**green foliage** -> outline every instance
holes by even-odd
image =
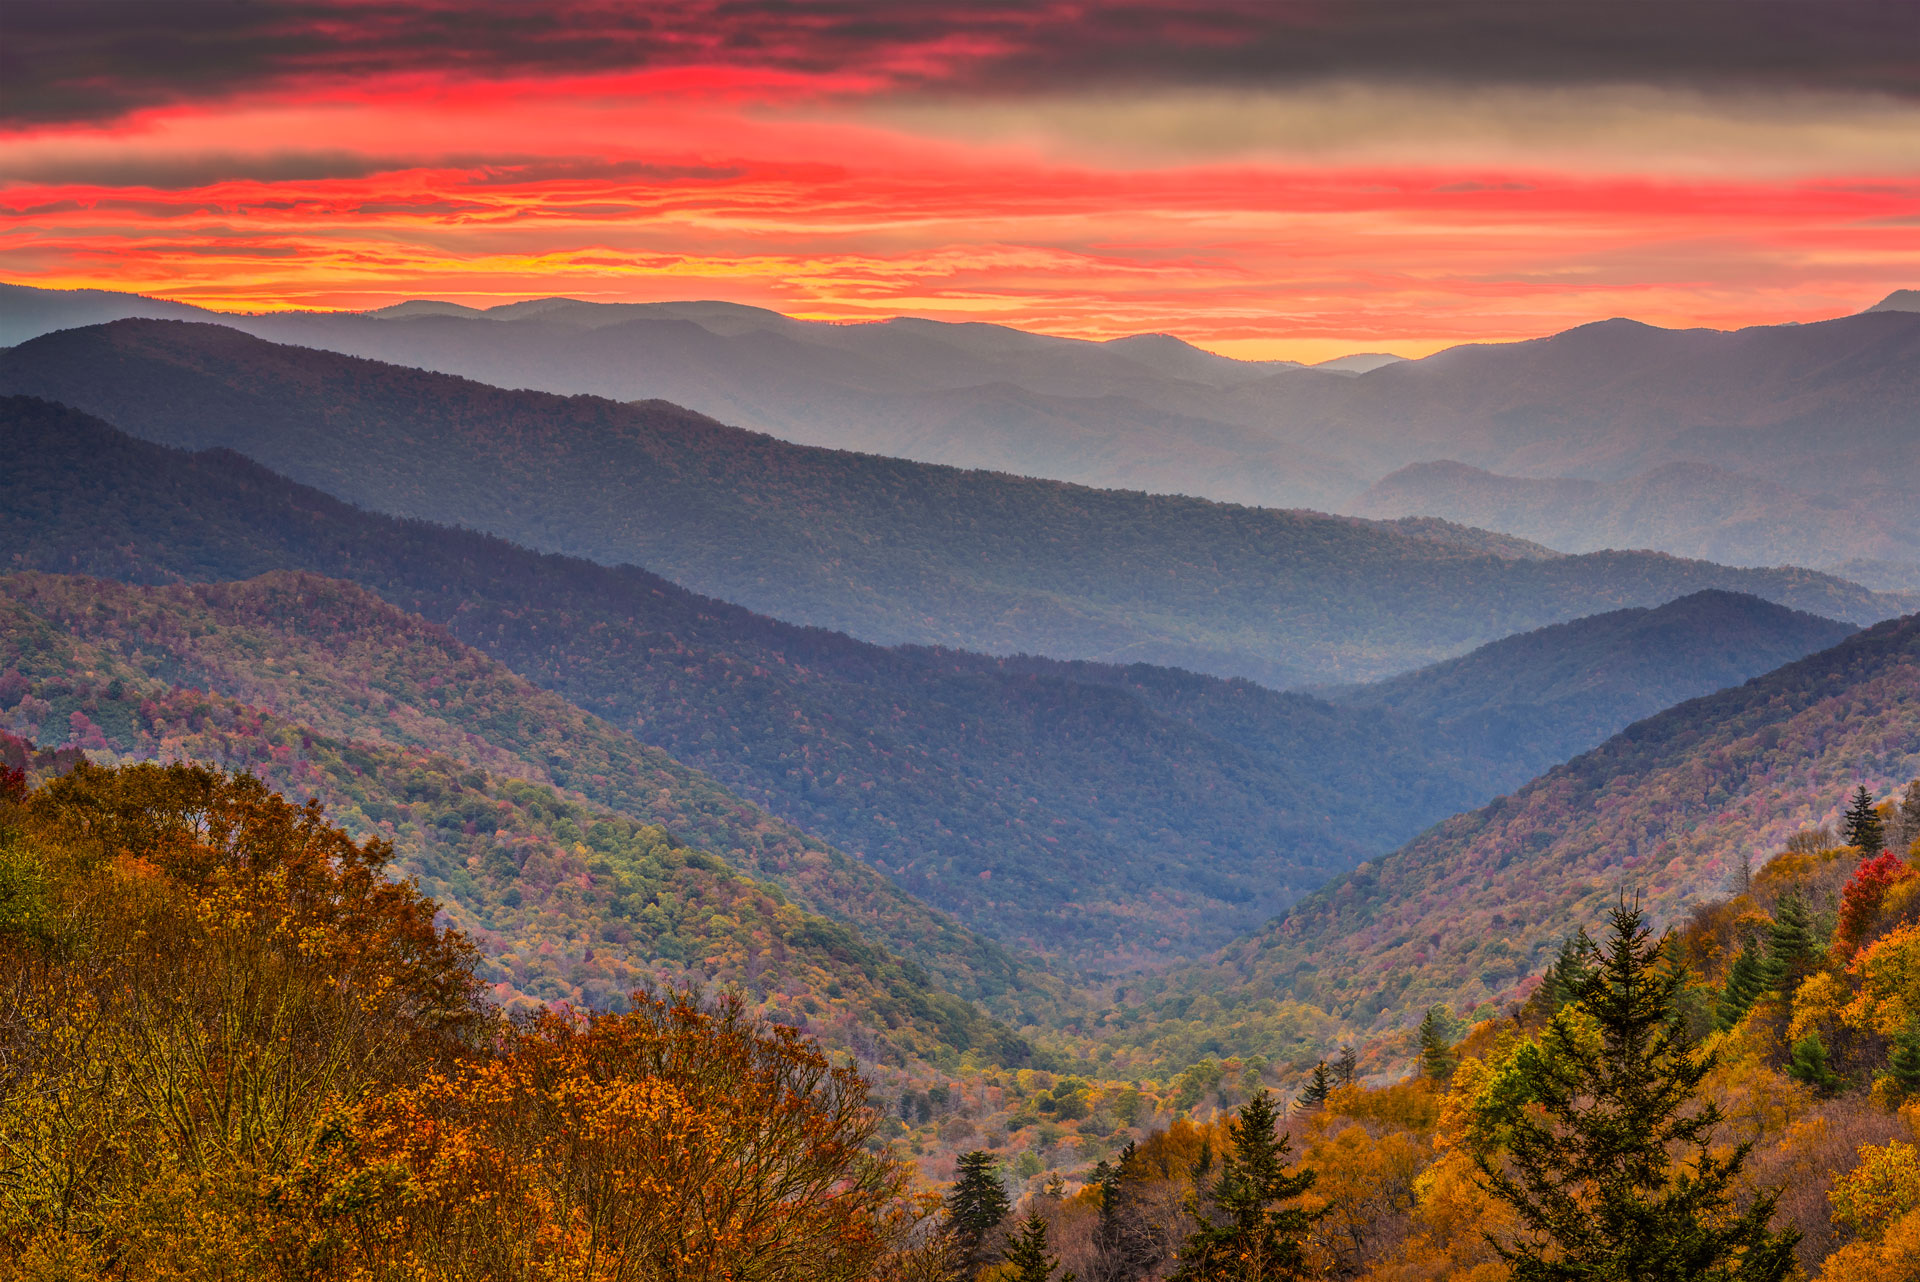
[[[1054,1282],[1054,1271],[1058,1264],[1058,1258],[1047,1251],[1047,1222],[1037,1214],[1030,1213],[1019,1221],[1004,1254],[1004,1269],[999,1276],[1002,1282]],[[1057,1282],[1073,1282],[1074,1275],[1070,1271],[1059,1278]]]
[[[1323,1107],[1334,1086],[1334,1076],[1325,1059],[1317,1063],[1299,1097],[1297,1107],[1302,1111],[1309,1112],[1316,1111]]]
[[[1767,990],[1764,964],[1753,944],[1749,941],[1736,957],[1723,987],[1716,1018],[1717,1025],[1724,1031],[1733,1028],[1744,1016],[1761,994]]]
[[[1696,1056],[1671,1033],[1675,980],[1657,965],[1660,945],[1652,939],[1639,908],[1619,905],[1598,968],[1577,996],[1579,1017],[1566,1010],[1549,1023],[1535,1052],[1511,1057],[1512,1090],[1489,1095],[1498,1111],[1481,1124],[1504,1139],[1505,1157],[1485,1147],[1474,1156],[1486,1189],[1517,1212],[1524,1233],[1512,1242],[1495,1243],[1519,1282],[1586,1279],[1709,1279],[1776,1282],[1793,1274],[1796,1230],[1774,1235],[1769,1227],[1778,1193],[1762,1193],[1743,1211],[1733,1205],[1750,1144],[1717,1158],[1711,1146],[1723,1118],[1717,1103],[1698,1101],[1699,1088],[1714,1065],[1711,1056]]]
[[[1760,974],[1762,989],[1790,997],[1811,970],[1817,954],[1817,945],[1814,937],[1812,913],[1803,896],[1796,890],[1789,890],[1776,905],[1769,935],[1766,959]]]
[[[1843,1081],[1828,1065],[1828,1051],[1817,1030],[1793,1043],[1786,1071],[1788,1076],[1809,1086],[1823,1094],[1833,1094],[1843,1085]]]
[[[1422,1072],[1431,1081],[1444,1082],[1451,1077],[1456,1061],[1453,1045],[1459,1033],[1458,1024],[1446,1007],[1437,1005],[1427,1009],[1418,1031],[1419,1052]]]
[[[1294,1201],[1314,1186],[1315,1174],[1311,1169],[1289,1174],[1286,1168],[1290,1150],[1288,1137],[1275,1135],[1277,1116],[1270,1093],[1263,1091],[1247,1103],[1229,1126],[1230,1148],[1223,1156],[1220,1176],[1209,1190],[1209,1206],[1202,1209],[1201,1224],[1180,1249],[1176,1279],[1186,1282],[1275,1279],[1306,1276],[1307,1266],[1303,1243],[1318,1214],[1283,1204]]]
[[[1857,848],[1866,856],[1875,855],[1885,848],[1886,842],[1885,826],[1875,809],[1871,792],[1863,785],[1857,788],[1844,815],[1842,833],[1847,844]]]
[[[1349,1087],[1355,1085],[1358,1074],[1358,1055],[1353,1045],[1349,1044],[1341,1047],[1334,1065],[1335,1075],[1340,1086]]]
[[[1920,1091],[1920,1017],[1916,1017],[1893,1038],[1888,1057],[1888,1073],[1901,1092],[1909,1095]]]
[[[956,1181],[946,1198],[946,1225],[963,1242],[970,1258],[979,1263],[987,1236],[1007,1218],[1012,1209],[998,1171],[998,1163],[994,1154],[982,1149],[961,1154],[956,1163]]]

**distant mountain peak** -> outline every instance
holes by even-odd
[[[1905,312],[1920,312],[1920,289],[1897,289],[1880,301],[1865,310],[1870,313],[1894,311]]]

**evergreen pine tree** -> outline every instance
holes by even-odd
[[[1876,856],[1885,846],[1885,834],[1883,822],[1874,807],[1871,793],[1863,786],[1859,786],[1845,814],[1843,832],[1846,844],[1859,848],[1864,857]]]
[[[1789,998],[1813,968],[1816,955],[1812,913],[1804,898],[1796,890],[1787,892],[1776,905],[1762,977],[1764,991],[1774,991]]]
[[[1742,949],[1732,966],[1722,992],[1716,1018],[1717,1025],[1723,1031],[1730,1030],[1743,1018],[1765,988],[1763,964],[1754,945],[1750,941]]]
[[[1888,1060],[1889,1075],[1905,1094],[1920,1092],[1920,1018],[1909,1022],[1905,1028],[1894,1037]]]
[[[1004,1256],[1004,1267],[999,1276],[1002,1282],[1052,1282],[1053,1272],[1058,1262],[1057,1257],[1047,1254],[1047,1228],[1045,1220],[1035,1213],[1030,1213],[1018,1221]],[[1074,1274],[1066,1272],[1058,1282],[1074,1282]]]
[[[957,1180],[946,1200],[947,1226],[963,1244],[970,1260],[977,1265],[982,1262],[983,1243],[987,1236],[1005,1220],[1011,1208],[1004,1188],[996,1171],[996,1160],[992,1152],[975,1150],[961,1155],[957,1160]]]
[[[1842,1084],[1842,1079],[1830,1069],[1827,1063],[1827,1049],[1816,1030],[1792,1044],[1790,1061],[1785,1068],[1788,1076],[1805,1084],[1824,1094],[1833,1094]]]
[[[1893,848],[1896,854],[1905,857],[1915,842],[1920,840],[1920,778],[1909,783],[1900,803],[1898,829],[1893,838]]]
[[[1455,1025],[1450,1013],[1445,1006],[1434,1006],[1427,1010],[1419,1030],[1419,1040],[1422,1070],[1425,1076],[1436,1082],[1444,1082],[1451,1076],[1455,1063],[1452,1047]]]
[[[1596,948],[1584,926],[1563,940],[1559,953],[1546,975],[1543,985],[1547,992],[1545,1015],[1549,1018],[1575,998],[1591,973]]]
[[[1296,1106],[1303,1112],[1316,1111],[1324,1105],[1333,1087],[1333,1074],[1325,1060],[1321,1060],[1315,1067],[1307,1085],[1303,1090]]]
[[[1334,1069],[1339,1083],[1343,1087],[1349,1087],[1355,1084],[1357,1078],[1358,1058],[1354,1047],[1350,1044],[1342,1046],[1334,1065]]]
[[[1315,1175],[1310,1169],[1290,1176],[1285,1169],[1290,1149],[1288,1138],[1274,1134],[1277,1115],[1270,1093],[1263,1090],[1239,1110],[1237,1121],[1228,1124],[1232,1150],[1223,1156],[1221,1175],[1210,1191],[1215,1216],[1202,1214],[1200,1229],[1190,1236],[1180,1250],[1175,1282],[1269,1282],[1307,1276],[1302,1241],[1319,1213],[1275,1205],[1297,1198],[1313,1185]]]
[[[1492,1151],[1475,1154],[1485,1187],[1516,1211],[1527,1235],[1510,1245],[1495,1243],[1517,1282],[1679,1281],[1779,1282],[1793,1274],[1797,1230],[1774,1234],[1769,1227],[1778,1193],[1760,1195],[1741,1213],[1733,1201],[1751,1144],[1715,1158],[1710,1144],[1724,1117],[1715,1103],[1697,1104],[1697,1089],[1713,1067],[1713,1057],[1696,1057],[1668,1031],[1675,980],[1656,969],[1657,950],[1638,908],[1622,903],[1612,914],[1612,931],[1598,968],[1576,997],[1599,1035],[1597,1048],[1565,1014],[1547,1025],[1535,1053],[1516,1056],[1512,1063],[1526,1107],[1503,1101],[1494,1120],[1507,1135],[1507,1164]]]

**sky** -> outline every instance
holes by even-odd
[[[921,315],[1095,338],[1161,331],[1234,356],[1315,360],[1363,350],[1419,355],[1458,343],[1522,339],[1621,314],[1664,326],[1732,327],[1846,315],[1920,279],[1920,7],[1907,0],[1148,0],[1127,3],[717,0],[370,3],[358,0],[13,0],[0,9],[0,279],[49,287],[127,290],[230,310],[373,307],[424,296],[481,306],[550,294],[607,301],[720,298],[830,321]]]

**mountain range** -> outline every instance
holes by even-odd
[[[1736,890],[1743,860],[1758,866],[1798,831],[1833,825],[1858,786],[1880,797],[1920,775],[1920,616],[1883,623],[1770,673],[1649,717],[1484,807],[1448,820],[1381,860],[1370,861],[1323,888],[1247,939],[1140,990],[1140,1003],[1117,1018],[1123,1039],[1173,1052],[1193,1042],[1196,1027],[1235,1030],[1234,1043],[1272,1053],[1310,1053],[1330,1029],[1402,1027],[1435,1002],[1463,1009],[1517,997],[1526,978],[1540,973],[1566,935],[1599,920],[1623,896],[1636,900],[1656,923],[1676,923],[1695,904]]]
[[[190,448],[229,447],[295,480],[375,510],[485,531],[540,550],[645,567],[689,588],[789,621],[837,629],[869,641],[1176,666],[1278,686],[1373,679],[1445,658],[1508,634],[1610,608],[1656,604],[1706,587],[1742,591],[1813,613],[1863,624],[1897,613],[1908,604],[1811,571],[1737,569],[1640,551],[1538,559],[1501,554],[1396,525],[1078,486],[795,445],[720,424],[676,407],[502,390],[481,383],[255,339],[223,327],[148,320],[46,334],[0,354],[0,387],[79,406],[145,439]]]
[[[1517,482],[1579,482],[1580,502],[1527,526],[1493,526],[1568,551],[1635,546],[1745,565],[1888,562],[1902,583],[1920,563],[1920,474],[1912,444],[1920,393],[1920,318],[1898,291],[1857,317],[1728,331],[1662,329],[1616,318],[1528,342],[1458,347],[1415,362],[1355,358],[1319,367],[1229,360],[1160,334],[1093,343],[986,325],[904,320],[848,325],[809,322],[726,303],[603,304],[547,298],[482,310],[422,301],[366,313],[228,315],[129,295],[0,286],[4,341],[127,316],[214,320],[265,338],[471,377],[491,384],[622,400],[663,399],[792,441],[1049,478],[1245,503],[1474,520],[1506,511],[1416,475],[1361,497],[1390,473],[1413,464],[1457,463]],[[1669,494],[1682,509],[1650,507],[1657,494]]]
[[[394,665],[385,652],[420,653],[401,689],[429,689],[432,670],[479,663],[466,644],[604,722],[516,686],[506,730],[468,710],[450,729],[382,731],[393,742],[471,756],[478,765],[556,783],[704,846],[925,966],[961,994],[990,1001],[1031,981],[973,941],[886,899],[853,867],[789,828],[768,836],[756,805],[832,842],[979,933],[1057,957],[1073,971],[1151,968],[1222,945],[1330,877],[1489,797],[1503,776],[1549,765],[1563,740],[1481,761],[1464,733],[1442,723],[1466,701],[1411,717],[1349,691],[1350,705],[1170,669],[882,647],[757,616],[640,571],[533,553],[485,536],[374,515],[291,483],[227,452],[190,454],[133,440],[73,410],[17,397],[0,408],[0,437],[19,464],[0,479],[13,566],[154,584],[235,580],[291,569],[359,583],[387,605],[340,583],[302,589],[316,604],[279,610],[224,653],[251,656],[253,676],[177,642],[142,642],[169,681],[199,683],[333,733],[365,735],[365,701],[344,678],[325,687],[332,714],[288,685],[287,664],[313,674],[315,636],[350,655],[326,662],[377,684]],[[1684,626],[1635,636],[1667,671],[1667,692],[1697,693],[1763,670],[1847,630],[1754,600],[1714,598]],[[1617,637],[1605,619],[1597,642],[1577,623],[1526,653],[1541,675],[1515,685],[1513,658],[1496,663],[1487,703],[1509,710],[1520,685],[1599,739],[1639,707],[1602,681],[1569,689],[1557,647],[1585,662]],[[623,780],[665,773],[675,794],[730,788],[743,800],[665,803]],[[1363,826],[1348,823],[1346,798],[1356,790],[1395,802]],[[87,637],[85,595],[51,615]],[[102,589],[99,611],[120,618],[135,604]],[[450,705],[490,707],[502,697],[468,694]],[[476,733],[505,759],[464,746]],[[421,638],[377,645],[359,635]],[[727,824],[714,816],[753,803]]]

